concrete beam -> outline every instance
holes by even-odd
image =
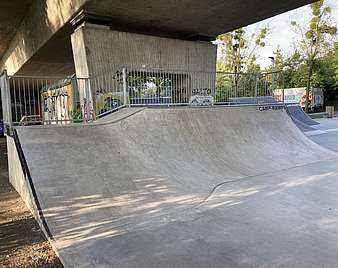
[[[46,0],[42,1],[36,1],[31,5],[21,23],[5,54],[4,54],[0,63],[0,69],[7,69],[8,74],[14,74],[57,32],[62,28],[83,5],[88,0],[61,0],[57,1],[53,0]],[[50,51],[50,53],[58,53],[58,51]]]

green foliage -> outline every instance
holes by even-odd
[[[262,48],[266,46],[265,40],[268,35],[270,31],[268,27],[263,27],[259,32],[255,33],[248,37],[243,27],[230,32],[220,35],[217,39],[222,43],[221,50],[222,55],[221,59],[218,63],[217,70],[222,71],[226,71],[236,73],[254,71],[256,71],[260,69],[258,64],[256,62],[258,48]]]
[[[77,109],[72,111],[71,116],[73,120],[74,123],[79,123],[83,122],[83,118],[81,109],[79,108]]]
[[[307,90],[306,94],[308,99],[310,89],[313,84],[314,80],[313,76],[316,68],[318,67],[318,59],[324,56],[330,48],[332,44],[331,38],[336,35],[337,31],[337,27],[333,25],[330,19],[331,8],[324,5],[324,0],[320,0],[311,4],[312,16],[311,20],[309,21],[307,25],[301,25],[294,21],[291,22],[291,26],[295,29],[296,32],[300,34],[301,40],[297,46],[298,47],[298,51],[306,64],[307,70],[304,75],[307,77],[306,85]],[[305,106],[306,112],[308,109],[308,100]],[[303,68],[298,68],[301,70]]]
[[[312,87],[321,88],[325,91],[330,90],[338,90],[338,47],[336,44],[333,49],[329,50],[326,54],[319,58],[314,62],[312,74],[310,83]],[[308,65],[306,61],[302,59],[298,51],[295,51],[293,55],[286,59],[283,65],[284,73],[285,88],[302,87],[306,87],[308,80]]]
[[[301,39],[296,43],[294,52],[288,57],[284,56],[279,46],[274,53],[275,67],[276,72],[283,71],[283,77],[274,74],[275,88],[280,88],[307,87],[308,93],[312,87],[318,87],[324,90],[338,90],[338,43],[334,43],[337,32],[337,26],[333,24],[330,16],[331,12],[331,8],[325,5],[323,0],[311,4],[312,17],[305,25],[301,25],[298,21],[291,21],[291,26]],[[218,40],[222,42],[221,49],[222,57],[217,63],[217,71],[234,73],[236,75],[225,75],[216,77],[216,97],[221,100],[226,101],[227,96],[231,96],[232,92],[237,92],[238,95],[245,96],[248,92],[243,88],[247,86],[247,90],[251,95],[256,85],[252,81],[252,77],[240,74],[243,72],[254,74],[258,77],[263,73],[257,61],[258,50],[266,46],[266,40],[270,31],[266,26],[250,36],[249,37],[243,28],[218,36]],[[271,88],[272,81],[272,77],[268,75],[264,78],[266,83],[264,87]],[[271,72],[273,68],[269,67],[264,71]],[[261,88],[260,84],[257,89]]]
[[[147,97],[162,97],[169,96],[171,92],[172,88],[172,81],[171,77],[164,77],[159,73],[135,72],[134,74],[133,72],[128,75],[128,81],[129,93],[131,98],[136,96],[144,98]]]
[[[317,87],[329,90],[337,89],[338,85],[338,47],[335,47],[334,49],[330,51],[323,57],[317,60],[314,68],[315,70],[313,77],[312,82],[313,87]]]

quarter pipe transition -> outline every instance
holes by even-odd
[[[289,117],[284,107],[276,105],[262,110],[259,106],[198,108],[185,107],[175,108],[125,108],[98,123],[90,125],[74,125],[63,127],[44,126],[18,127],[16,133],[32,184],[27,183],[27,175],[20,170],[16,148],[12,140],[8,141],[11,152],[12,170],[10,177],[13,184],[29,205],[45,230],[61,259],[66,267],[182,267],[242,267],[262,265],[273,266],[279,261],[269,253],[264,258],[252,248],[243,245],[260,242],[265,251],[283,247],[280,256],[284,257],[289,253],[283,232],[302,226],[304,220],[295,205],[311,203],[303,187],[301,194],[285,186],[315,175],[325,179],[337,173],[338,169],[334,163],[337,159],[337,154],[321,147],[306,138]],[[277,222],[284,213],[291,215],[293,222],[283,227],[264,227],[266,223]],[[322,258],[316,257],[304,263],[305,267],[315,267]],[[294,264],[302,260],[301,254],[285,260]],[[306,241],[305,236],[287,237],[292,241]],[[267,228],[260,237],[254,240],[259,228]],[[318,257],[317,246],[306,250]],[[281,239],[276,241],[269,236],[273,234]],[[253,197],[253,203],[244,202]],[[323,244],[333,241],[328,238]],[[315,166],[326,166],[315,170]],[[286,200],[294,204],[287,206]]]

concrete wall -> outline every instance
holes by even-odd
[[[153,69],[179,70],[192,71],[200,71],[211,72],[215,71],[216,63],[217,50],[216,46],[208,42],[195,42],[164,38],[138,34],[123,32],[113,31],[108,28],[86,24],[74,32],[72,36],[72,42],[76,73],[78,77],[85,77],[89,74],[93,76],[111,71],[113,66],[142,67]]]
[[[139,69],[146,70],[161,70],[161,72],[176,73],[184,73],[189,81],[184,82],[185,86],[184,91],[189,92],[185,94],[186,100],[190,97],[192,89],[199,89],[208,88],[214,91],[217,50],[217,47],[209,42],[196,42],[173,39],[123,32],[113,31],[106,27],[89,24],[83,24],[71,35],[75,68],[77,77],[91,77],[110,74],[125,67],[131,70]],[[95,103],[95,89],[92,85],[92,92],[93,100]],[[182,88],[182,84],[176,86]]]
[[[31,190],[23,172],[21,164],[16,147],[15,142],[13,138],[7,135],[7,142],[8,160],[9,180],[10,182],[26,204],[30,211],[31,211],[35,218],[39,217],[38,216],[37,210],[33,201]]]

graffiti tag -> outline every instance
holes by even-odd
[[[212,90],[209,88],[196,88],[192,90],[192,95],[196,95],[205,96],[211,95]]]
[[[262,106],[259,106],[259,111],[263,111],[276,110],[285,110],[285,106],[277,105],[266,105]]]

